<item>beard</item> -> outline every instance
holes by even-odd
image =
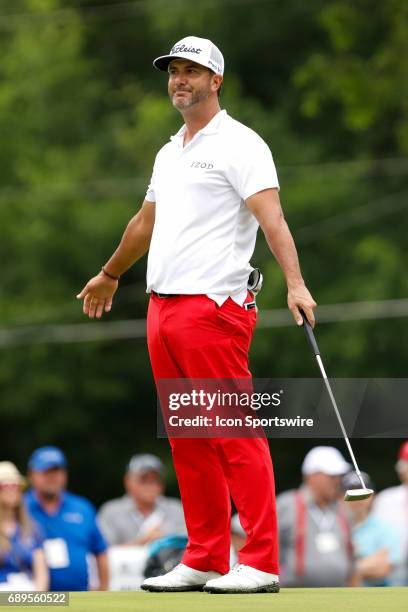
[[[58,498],[60,494],[60,490],[48,489],[43,489],[45,490],[40,490],[40,493],[43,498],[48,501],[51,501]]]
[[[210,96],[211,92],[210,88],[204,88],[194,91],[184,90],[180,90],[176,91],[170,95],[171,101],[174,107],[180,110],[188,109],[206,99]],[[180,92],[183,92],[183,96],[176,95]]]

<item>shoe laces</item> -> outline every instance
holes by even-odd
[[[242,564],[236,563],[233,568],[232,571],[232,572],[236,573],[240,573],[240,572],[244,566],[244,564]]]

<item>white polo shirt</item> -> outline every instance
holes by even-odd
[[[258,225],[257,221],[245,204],[247,198],[266,188],[279,188],[276,170],[269,147],[254,131],[235,120],[222,110],[183,147],[185,125],[156,155],[151,181],[146,194],[146,200],[156,203],[155,221],[148,258],[147,277],[147,291],[175,294],[206,294],[220,305],[230,296],[242,306],[245,298],[248,277],[253,268],[249,262],[254,250]]]

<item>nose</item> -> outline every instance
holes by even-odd
[[[182,73],[178,73],[178,74],[172,76],[172,81],[173,85],[177,87],[181,85],[182,86],[186,84],[187,82],[186,76]]]

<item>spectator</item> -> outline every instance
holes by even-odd
[[[398,459],[395,467],[401,482],[401,485],[388,488],[377,494],[373,509],[374,514],[380,519],[394,525],[398,532],[401,546],[401,561],[396,568],[391,580],[394,586],[404,586],[408,585],[408,440],[401,445],[399,452]]]
[[[13,463],[4,460],[0,465],[0,590],[17,591],[29,590],[46,591],[48,587],[49,578],[40,536],[38,531],[30,520],[25,510],[22,498],[22,491],[25,481]]]
[[[373,497],[347,503],[347,507],[352,517],[352,539],[356,561],[356,567],[355,586],[389,586],[391,582],[391,577],[394,567],[400,563],[401,554],[398,533],[390,523],[381,520],[372,514]],[[344,491],[351,489],[361,489],[361,483],[355,472],[350,472],[343,477],[342,484]],[[375,486],[368,474],[362,473],[365,485],[369,488],[375,490]]]
[[[302,464],[303,484],[299,489],[285,492],[278,496],[277,501],[281,561],[281,583],[288,586],[308,586],[313,587],[346,586],[352,579],[353,559],[351,540],[351,528],[346,516],[343,504],[339,502],[341,477],[350,467],[338,450],[332,447],[318,446],[308,452]]]
[[[230,562],[230,566],[233,567],[238,561],[238,554],[241,549],[244,545],[246,541],[246,534],[241,524],[238,513],[235,513],[231,519],[231,545]]]
[[[33,452],[28,463],[30,480],[32,487],[26,494],[26,505],[31,516],[42,528],[45,536],[44,547],[47,563],[50,570],[50,591],[84,591],[89,589],[88,562],[88,555],[94,554],[98,570],[100,590],[106,590],[108,579],[106,544],[96,522],[95,511],[91,503],[86,499],[66,491],[67,475],[67,460],[62,451],[55,447],[42,447]]]
[[[237,513],[232,516],[231,523],[231,540],[232,546],[235,552],[238,553],[245,543],[246,539],[246,534],[241,524],[238,513]]]
[[[125,495],[120,498],[106,502],[99,511],[98,518],[102,531],[110,545],[144,545],[164,536],[171,535],[185,535],[186,529],[182,506],[179,500],[163,496],[164,486],[163,480],[164,472],[164,466],[158,457],[150,454],[142,454],[133,456],[128,465],[124,479]]]

